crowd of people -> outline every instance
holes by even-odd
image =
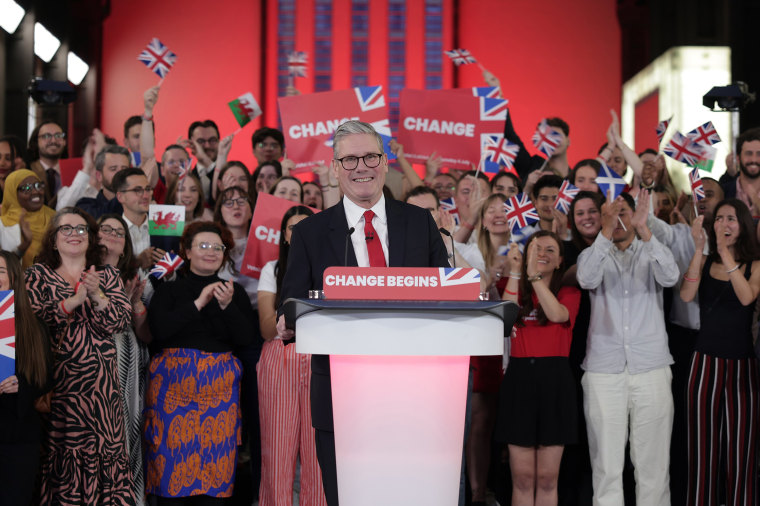
[[[281,303],[289,296],[305,296],[306,272],[333,260],[312,255],[327,240],[338,209],[343,224],[376,230],[383,247],[374,250],[360,233],[351,236],[353,265],[393,265],[394,213],[407,213],[425,244],[415,265],[473,267],[481,272],[482,291],[520,306],[504,356],[472,357],[459,504],[493,504],[497,484],[512,483],[505,501],[517,505],[579,504],[620,505],[633,498],[639,504],[757,505],[758,374],[755,341],[760,273],[760,127],[740,135],[728,170],[720,181],[703,176],[705,198],[695,202],[672,184],[663,155],[651,148],[636,154],[622,141],[615,113],[599,152],[569,164],[570,126],[560,118],[546,120],[562,141],[548,160],[530,153],[507,118],[504,136],[521,147],[513,166],[487,178],[481,171],[445,168],[433,152],[419,175],[396,140],[390,143],[403,179],[403,194],[395,195],[384,183],[389,160],[373,127],[353,120],[340,127],[334,138],[334,160],[304,179],[284,154],[285,138],[277,128],[261,127],[251,137],[252,163],[227,159],[234,137],[221,138],[214,120],[192,122],[186,135],[157,153],[152,119],[160,88],[145,91],[143,114],[126,120],[121,144],[96,128],[83,147],[83,165],[69,185],[62,185],[59,160],[67,154],[66,131],[54,121],[40,121],[26,142],[13,134],[0,137],[0,290],[15,291],[16,374],[0,381],[0,504],[221,505],[233,495],[238,466],[248,465],[259,505],[291,505],[296,480],[300,505],[337,505],[330,405],[329,363],[322,357],[296,354],[291,332],[282,326]],[[280,224],[279,256],[264,266],[259,280],[241,274],[251,221],[261,192],[293,202]],[[150,203],[182,205],[187,212],[182,238],[155,238],[149,233],[148,212]],[[529,195],[540,219],[534,226],[512,231],[504,203],[521,192]],[[602,193],[596,181],[603,163],[630,182],[618,197]],[[161,280],[147,274],[168,251],[178,253],[185,263],[176,273]],[[566,214],[554,206],[565,178],[580,189]],[[452,199],[458,222],[440,203]],[[633,468],[635,488],[623,484]]]

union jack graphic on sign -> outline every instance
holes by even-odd
[[[382,86],[363,86],[354,88],[361,111],[365,112],[371,110],[385,107],[385,103],[384,96],[382,92]]]
[[[0,381],[15,374],[15,317],[14,292],[12,291],[0,291]]]
[[[451,286],[467,284],[479,282],[480,278],[480,274],[476,269],[468,268],[439,268],[441,286]]]
[[[503,122],[506,120],[508,111],[508,101],[501,99],[483,97],[479,97],[480,103],[480,121],[498,121]]]

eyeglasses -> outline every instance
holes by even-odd
[[[44,191],[45,187],[46,187],[45,183],[39,181],[34,183],[29,183],[22,185],[17,188],[17,191],[21,192],[25,194],[30,193],[34,190],[39,190]]]
[[[62,225],[57,228],[57,232],[61,233],[65,236],[71,236],[73,232],[76,232],[76,235],[80,235],[80,236],[85,234],[89,231],[89,227],[86,225],[79,225],[75,226],[67,225]]]
[[[107,235],[114,236],[118,238],[124,238],[126,234],[123,229],[118,229],[108,225],[100,225],[99,231]]]
[[[260,142],[255,145],[260,149],[276,149],[280,148],[280,144],[275,142]]]
[[[64,132],[60,132],[53,134],[49,133],[41,134],[37,137],[45,141],[49,141],[53,139],[54,138],[57,140],[61,140],[65,139],[66,135]]]
[[[153,190],[153,188],[149,186],[144,187],[146,188],[138,187],[119,191],[122,193],[130,192],[134,192],[137,196],[142,197],[145,193],[149,193],[150,194]]]
[[[235,206],[236,205],[240,207],[243,207],[248,201],[247,199],[243,198],[240,198],[236,199],[227,199],[222,202],[223,207],[231,208]]]
[[[201,250],[212,250],[216,253],[222,253],[226,250],[226,246],[222,245],[223,244],[204,242],[200,242],[195,245]]]
[[[343,169],[351,171],[356,169],[360,159],[364,162],[365,166],[369,168],[375,168],[380,164],[383,154],[370,153],[360,157],[351,155],[335,160],[340,162]]]
[[[210,145],[214,145],[219,143],[219,139],[214,137],[207,139],[199,138],[194,140],[199,144],[204,145],[208,144]]]

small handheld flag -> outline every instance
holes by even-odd
[[[711,172],[714,165],[715,160],[717,156],[717,149],[711,146],[707,145],[701,145],[700,148],[701,148],[700,157],[696,164],[694,167],[707,172]]]
[[[293,51],[288,56],[288,72],[291,77],[307,77],[306,68],[308,60],[308,54],[303,51]]]
[[[560,188],[554,207],[567,215],[569,212],[571,204],[580,190],[569,182],[568,180],[564,180]]]
[[[258,116],[262,114],[262,111],[252,93],[249,92],[242,95],[230,102],[228,104],[238,123],[241,128],[243,127]]]
[[[507,200],[504,204],[508,222],[513,233],[525,227],[538,221],[539,217],[535,208],[530,200],[528,195],[524,193],[520,193]]]
[[[169,276],[182,266],[184,264],[184,260],[179,255],[169,252],[167,252],[156,264],[148,274],[156,279],[160,279]]]
[[[483,153],[485,162],[491,162],[484,164],[484,172],[491,173],[497,173],[502,165],[511,169],[520,149],[519,145],[510,142],[501,134],[489,134],[484,136],[484,140]]]
[[[167,46],[161,43],[160,40],[154,37],[144,50],[140,54],[137,59],[145,64],[153,72],[163,79],[175,63],[177,58],[176,54],[170,51]]]
[[[452,49],[454,50],[444,51],[444,52],[452,61],[456,66],[477,63],[477,61],[471,54],[468,50],[464,49]]]
[[[451,214],[454,219],[456,225],[460,225],[460,219],[455,201],[452,197],[445,199],[441,199],[439,205],[440,209],[444,210]]]
[[[148,216],[149,232],[150,236],[181,236],[184,230],[185,222],[185,214],[186,208],[182,205],[164,205],[150,204]]]
[[[686,136],[677,131],[670,140],[663,150],[665,154],[678,161],[690,166],[695,165],[700,159],[702,151],[701,146]]]
[[[670,122],[673,118],[672,115],[669,119],[663,120],[659,122],[656,128],[656,133],[658,140],[658,144],[661,144]]]
[[[689,177],[692,193],[695,201],[699,201],[705,199],[706,197],[704,189],[699,172],[699,168],[695,168],[689,172]]]
[[[546,119],[542,119],[537,128],[537,129],[532,138],[534,146],[540,151],[545,154],[547,158],[551,158],[557,148],[561,142],[561,135],[553,130],[547,123]]]
[[[609,168],[606,164],[602,163],[600,174],[595,180],[599,188],[605,196],[612,192],[612,199],[616,198],[622,193],[625,188],[627,183],[616,173]]]
[[[10,290],[6,291],[0,291],[0,381],[1,381],[15,374],[15,361],[16,357],[15,348],[15,306],[14,291]]]
[[[687,133],[686,136],[699,145],[712,145],[722,141],[711,121],[708,122]]]

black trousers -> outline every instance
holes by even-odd
[[[322,481],[326,499],[328,506],[339,506],[336,463],[335,445],[334,432],[315,429],[316,451],[322,475]]]

